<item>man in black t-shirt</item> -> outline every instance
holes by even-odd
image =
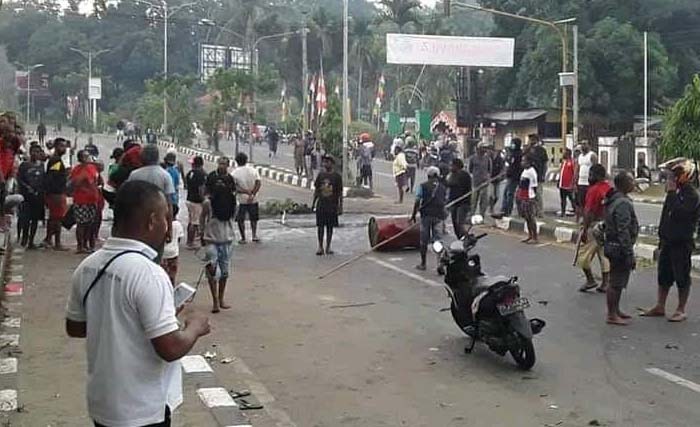
[[[341,175],[334,171],[335,161],[333,157],[328,155],[323,157],[322,164],[324,169],[318,175],[315,181],[315,188],[314,197],[312,205],[315,209],[318,241],[318,249],[316,254],[320,256],[325,255],[332,255],[331,245],[333,234],[333,229],[338,226],[338,216],[342,214],[343,202],[343,185]],[[324,231],[326,244],[325,251],[323,246],[324,238]]]
[[[185,177],[185,184],[187,192],[186,204],[188,212],[187,239],[187,248],[193,248],[199,236],[200,226],[200,219],[202,211],[202,204],[204,201],[205,187],[207,176],[203,168],[203,158],[200,156],[195,156],[192,162],[192,168]]]
[[[450,173],[447,177],[446,181],[446,185],[448,189],[448,202],[452,202],[472,191],[471,177],[468,172],[464,169],[464,164],[461,159],[456,158],[452,160]],[[450,208],[451,217],[455,234],[459,239],[464,235],[465,227],[471,204],[471,197],[467,196],[461,201],[457,203]]]
[[[21,245],[30,250],[35,249],[34,240],[38,226],[38,222],[44,219],[45,212],[44,208],[45,174],[43,159],[43,150],[40,145],[35,144],[30,147],[30,159],[21,163],[18,171],[17,182],[19,186],[19,190],[24,199],[20,211],[19,223],[21,234]]]
[[[234,216],[236,209],[236,189],[235,182],[228,170],[231,161],[226,157],[220,157],[217,162],[217,169],[209,174],[206,181],[206,192],[211,202],[212,215],[220,221],[228,221]]]
[[[53,142],[53,154],[49,159],[46,166],[46,202],[49,212],[49,219],[47,225],[47,233],[43,243],[48,247],[51,246],[51,239],[54,238],[54,242],[53,246],[55,250],[68,250],[61,245],[61,222],[67,211],[67,185],[68,171],[62,159],[66,152],[67,142],[64,138],[56,138]]]

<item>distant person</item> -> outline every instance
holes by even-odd
[[[292,141],[295,166],[295,170],[298,176],[303,176],[306,170],[305,159],[305,153],[306,149],[304,140],[295,135],[292,138]]]
[[[164,158],[164,166],[166,171],[170,176],[172,180],[174,189],[174,193],[171,200],[174,208],[179,205],[179,189],[181,181],[182,173],[178,164],[177,159],[175,152],[168,151]]]
[[[116,135],[116,139],[118,143],[123,141],[125,137],[125,133],[126,125],[125,121],[120,119],[116,124],[116,129],[117,131]]]
[[[371,189],[373,189],[373,145],[367,136],[367,138],[363,138],[359,147],[358,157],[357,161],[361,185],[366,185]]]
[[[546,150],[538,134],[532,134],[528,136],[528,146],[526,150],[526,154],[530,155],[534,166],[538,174],[538,178],[536,212],[537,217],[540,218],[544,216],[544,203],[543,199],[544,183],[546,180],[549,158]]]
[[[645,164],[645,160],[642,158],[638,160],[637,174],[637,178],[640,179],[644,179],[649,180],[650,183],[652,178],[650,168]]]
[[[503,199],[502,208],[502,213],[506,216],[511,216],[513,209],[515,199],[515,195],[519,184],[522,171],[522,158],[523,154],[521,149],[522,141],[518,138],[513,138],[506,158],[506,186]]]
[[[208,174],[206,183],[207,199],[203,205],[201,224],[203,230],[201,239],[202,245],[205,249],[205,269],[212,296],[212,313],[217,313],[222,309],[229,309],[231,306],[225,302],[225,291],[230,271],[230,261],[233,250],[233,243],[235,239],[234,220],[236,209],[236,194],[235,181],[229,172],[230,162],[228,158],[224,156],[217,159],[217,169]],[[219,273],[217,282],[217,268]]]
[[[471,199],[471,210],[474,214],[479,213],[483,218],[488,208],[489,181],[491,177],[492,163],[492,158],[487,154],[488,146],[485,142],[480,142],[477,148],[477,152],[469,158],[467,169],[472,179],[472,183],[473,193]]]
[[[187,174],[185,180],[185,185],[187,193],[186,202],[188,213],[187,238],[187,247],[193,249],[200,235],[200,219],[202,212],[202,204],[204,201],[206,190],[206,185],[207,175],[203,168],[204,162],[202,156],[195,156],[192,161],[192,168]]]
[[[45,210],[44,206],[45,190],[45,169],[43,158],[44,153],[42,148],[39,144],[30,145],[30,158],[20,164],[17,176],[17,182],[21,196],[22,194],[24,200],[20,209],[20,216],[19,220],[21,231],[21,240],[20,244],[30,250],[37,249],[34,243],[39,221],[45,220]]]
[[[269,149],[269,159],[276,158],[277,154],[278,147],[279,141],[279,134],[275,127],[271,126],[268,130],[267,136],[267,140]]]
[[[588,176],[589,186],[586,191],[586,197],[583,209],[584,218],[581,233],[581,244],[577,264],[583,271],[587,281],[579,290],[584,293],[594,288],[601,293],[606,293],[609,284],[610,274],[610,264],[604,254],[602,237],[598,225],[604,218],[604,200],[611,187],[607,181],[605,168],[598,163],[590,167]],[[601,268],[602,282],[598,286],[592,271],[592,262],[594,258],[598,258]]]
[[[261,188],[261,179],[257,170],[249,164],[247,155],[243,153],[238,153],[235,159],[237,166],[232,173],[233,178],[236,185],[236,191],[238,198],[238,210],[236,218],[241,236],[240,244],[247,243],[245,228],[245,222],[247,216],[251,226],[252,242],[256,243],[260,241],[257,233],[257,226],[259,218],[259,206],[257,196]]]
[[[516,195],[518,214],[523,218],[527,225],[528,237],[521,242],[531,244],[538,244],[538,232],[536,218],[536,189],[538,185],[537,172],[533,161],[529,155],[525,155],[522,160],[523,168],[521,175],[520,181]]]
[[[172,231],[172,237],[165,243],[161,261],[161,265],[167,274],[173,287],[177,285],[177,275],[179,267],[179,249],[182,238],[185,237],[184,229],[177,217],[179,209],[176,205],[173,212],[173,217],[171,225]]]
[[[415,268],[424,271],[427,267],[427,255],[428,245],[437,240],[440,240],[445,216],[446,187],[440,182],[440,171],[438,167],[432,166],[426,169],[427,181],[421,184],[416,191],[416,197],[411,218],[411,222],[415,223],[417,214],[420,213],[420,262]]]
[[[468,221],[468,217],[471,205],[470,196],[466,196],[461,200],[457,202],[456,201],[472,191],[472,184],[470,175],[464,168],[464,163],[460,158],[454,158],[451,165],[451,170],[447,177],[446,182],[448,197],[447,199],[449,203],[455,203],[450,208],[451,219],[456,237],[459,239],[464,235],[466,231],[465,227]]]
[[[46,163],[46,183],[45,187],[46,193],[46,203],[49,213],[49,217],[46,228],[47,233],[44,241],[44,245],[59,251],[69,250],[61,245],[61,223],[67,211],[67,193],[68,171],[63,161],[63,157],[66,152],[67,141],[62,138],[56,138],[53,142],[53,153]]]
[[[413,193],[415,187],[416,181],[416,175],[420,156],[416,148],[415,148],[407,143],[408,148],[404,149],[404,153],[406,157],[407,167],[407,190],[409,193]]]
[[[171,412],[178,403],[169,398],[169,390],[182,390],[179,363],[174,363],[191,351],[199,337],[207,335],[210,330],[208,319],[192,312],[182,323],[178,322],[173,294],[173,288],[164,270],[154,262],[165,243],[171,217],[168,200],[156,186],[144,181],[133,181],[122,185],[115,199],[113,234],[101,249],[82,261],[74,273],[72,287],[67,305],[65,326],[68,337],[87,338],[87,406],[89,415],[96,427],[115,426],[171,426]]]
[[[47,134],[47,129],[44,123],[40,122],[37,127],[37,136],[40,144],[44,146],[46,136]]]
[[[628,172],[622,171],[614,179],[615,189],[609,192],[605,201],[605,231],[604,252],[610,263],[610,282],[607,292],[607,323],[614,325],[626,325],[631,316],[620,310],[620,302],[622,291],[627,287],[631,273],[636,267],[634,248],[639,232],[639,226],[635,211],[633,202],[628,194],[634,191],[635,185],[634,179]]]
[[[76,234],[77,248],[76,253],[80,254],[91,252],[90,247],[95,245],[89,245],[92,238],[93,225],[97,217],[97,207],[99,200],[99,194],[98,183],[99,173],[91,158],[90,154],[85,150],[80,150],[77,155],[78,159],[78,164],[73,167],[70,173],[70,187],[72,191],[74,216],[76,221]]]
[[[324,255],[333,255],[334,253],[331,247],[334,228],[338,227],[339,223],[338,218],[343,212],[343,184],[341,175],[335,171],[335,161],[332,156],[326,155],[322,161],[323,169],[316,178],[314,195],[312,205],[316,213],[316,220],[318,243],[318,248],[316,255],[320,256]],[[325,249],[323,247],[325,234]]]
[[[589,181],[590,168],[594,165],[598,163],[597,155],[591,151],[588,143],[585,141],[579,145],[580,154],[576,159],[576,170],[575,174],[576,190],[576,202],[578,209],[576,217],[576,221],[578,222],[579,218],[584,216],[584,207],[587,196],[587,192],[590,184]]]
[[[489,210],[493,215],[501,215],[501,210],[505,180],[503,176],[505,171],[505,160],[501,150],[495,150],[493,146],[489,146],[489,154],[492,160],[490,193],[489,202]]]
[[[686,306],[689,299],[691,288],[691,258],[694,247],[693,236],[697,226],[700,215],[700,199],[697,191],[692,185],[696,172],[694,161],[682,158],[669,161],[663,167],[671,170],[669,178],[669,189],[662,210],[659,228],[658,287],[657,301],[655,306],[641,313],[644,317],[664,317],[666,313],[666,300],[673,284],[677,285],[679,298],[677,307],[673,315],[667,319],[671,322],[682,322],[687,320]]]
[[[392,170],[398,194],[397,204],[402,204],[404,199],[404,194],[406,187],[406,182],[408,167],[408,165],[405,154],[401,145],[399,144],[395,144],[393,154],[395,155],[392,166]]]
[[[574,196],[575,186],[574,176],[575,174],[575,164],[573,159],[571,150],[567,148],[564,152],[563,159],[560,166],[558,186],[560,194],[560,217],[566,217],[567,200],[571,202],[572,209],[576,210],[576,204]]]
[[[94,144],[92,136],[88,136],[88,143],[85,145],[84,150],[86,150],[90,156],[91,156],[95,159],[99,159],[99,151],[98,147]]]

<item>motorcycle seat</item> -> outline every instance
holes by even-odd
[[[476,296],[487,290],[493,286],[501,283],[508,282],[512,279],[505,276],[498,275],[496,276],[482,276],[477,278],[477,281],[473,289],[473,294]]]

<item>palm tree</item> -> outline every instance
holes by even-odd
[[[398,26],[400,32],[408,23],[417,23],[418,21],[417,11],[421,6],[420,0],[379,0],[380,9],[379,18],[380,22],[391,22]]]
[[[352,39],[351,54],[356,60],[358,76],[357,80],[358,92],[356,101],[357,109],[357,118],[360,119],[361,115],[363,79],[363,72],[365,63],[371,67],[376,63],[372,50],[372,46],[375,39],[375,33],[371,21],[367,19],[360,18],[352,21]]]

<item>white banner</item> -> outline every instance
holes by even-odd
[[[515,39],[510,38],[464,37],[405,34],[395,34],[389,33],[387,37],[387,63],[397,64],[464,66],[497,67],[513,67]]]
[[[102,88],[101,83],[101,78],[90,78],[89,81],[89,91],[88,95],[89,99],[93,99],[100,100],[101,98],[101,92]]]

